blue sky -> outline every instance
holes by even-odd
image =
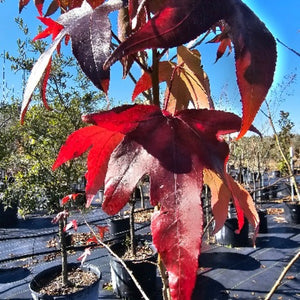
[[[276,38],[300,53],[300,21],[299,17],[300,5],[300,0],[289,0],[285,1],[279,0],[243,0],[259,17],[266,25]],[[241,107],[239,94],[236,85],[235,77],[234,58],[233,53],[221,59],[215,64],[216,45],[208,44],[204,44],[200,49],[205,70],[208,74],[210,81],[213,98],[217,104],[217,108],[221,108],[241,114]],[[295,124],[294,131],[300,134],[300,120],[299,116],[300,110],[300,72],[300,57],[290,51],[280,44],[277,44],[278,60],[274,80],[273,88],[280,84],[285,76],[295,72],[296,80],[292,86],[289,95],[278,105],[274,108],[274,112],[278,115],[280,110],[284,110],[290,112],[290,118]],[[16,54],[16,39],[20,37],[20,33],[13,19],[18,16],[18,1],[6,0],[4,4],[0,4],[0,54],[5,50]],[[118,62],[112,67],[112,75],[109,96],[113,98],[116,102],[130,102],[133,85],[129,79],[121,80],[121,69]],[[40,23],[35,17],[37,13],[33,4],[33,0],[23,11],[20,15],[29,26],[32,36],[35,36],[37,27]],[[18,97],[21,97],[22,85],[21,77],[13,74],[7,65],[6,70],[6,79],[8,88],[14,87]],[[260,112],[253,123],[260,129],[265,126],[266,120]],[[223,94],[228,96],[221,101],[219,100]],[[3,59],[0,62],[1,71],[3,67]],[[2,96],[2,77],[1,80],[1,89],[0,96]]]

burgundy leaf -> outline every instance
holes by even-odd
[[[118,39],[122,42],[129,36],[132,34],[132,30],[129,16],[128,7],[123,7],[119,10],[118,15]],[[121,61],[123,68],[123,77],[124,79],[127,75],[134,61],[133,57],[131,56],[127,56],[129,57],[122,57]]]
[[[69,215],[68,211],[64,210],[65,211],[60,212],[52,219],[51,223],[55,224],[57,223],[61,220],[66,219]]]
[[[243,114],[242,127],[238,137],[242,137],[246,132],[253,121],[261,105],[265,98],[273,80],[277,56],[276,51],[276,42],[271,34],[265,26],[254,14],[247,6],[238,0],[234,7],[233,14],[226,20],[230,27],[230,33],[234,45],[236,65],[237,80],[242,99],[243,107]]]
[[[36,0],[34,1],[36,8],[37,8],[40,15],[42,15],[42,12],[44,0]],[[19,0],[19,10],[20,14],[21,12],[26,5],[31,1],[29,0]]]
[[[219,48],[218,46],[216,61],[214,62],[217,62],[224,54],[228,46],[229,50],[228,54],[230,54],[232,50],[232,43],[230,37],[228,36],[228,32],[222,32],[222,33],[218,35],[207,43],[220,43]]]
[[[103,226],[97,225],[98,232],[101,240],[104,238],[105,232],[109,232],[109,227],[107,226]]]
[[[203,182],[203,168],[211,170],[226,183],[225,165],[229,152],[229,147],[221,137],[222,134],[238,131],[241,125],[241,119],[234,114],[212,110],[183,110],[173,116],[155,106],[149,105],[122,106],[112,110],[86,116],[83,119],[97,125],[85,128],[85,136],[76,143],[76,134],[67,140],[66,148],[61,151],[60,155],[63,159],[58,158],[59,164],[66,159],[70,159],[92,146],[88,158],[88,181],[87,192],[92,190],[96,192],[100,187],[100,183],[106,172],[104,191],[105,198],[102,207],[105,212],[112,214],[119,212],[129,200],[138,181],[147,173],[150,177],[150,199],[152,205],[160,204],[160,211],[153,216],[152,225],[153,241],[160,254],[169,274],[170,288],[172,299],[189,299],[195,283],[202,235],[202,221],[201,194]],[[254,213],[247,207],[252,204],[246,200],[240,206],[249,214]],[[97,128],[105,133],[90,137],[89,128],[97,133]],[[239,189],[231,183],[232,191],[237,193],[236,199],[241,195]],[[110,138],[112,133],[121,135],[114,143]],[[109,159],[108,166],[102,167]],[[108,148],[108,153],[102,154]],[[67,154],[65,159],[63,153]],[[122,139],[123,134],[127,135]]]
[[[47,26],[47,28],[36,36],[33,40],[33,41],[37,41],[36,40],[48,37],[50,35],[52,35],[52,40],[54,40],[64,27],[65,26],[63,26],[50,18],[42,17],[41,16],[37,18]]]
[[[104,186],[104,181],[106,173],[108,162],[111,154],[114,149],[120,142],[123,138],[123,135],[117,132],[108,132],[107,134],[103,135],[101,141],[95,141],[94,145],[89,152],[88,159],[87,163],[88,171],[86,175],[87,182],[86,186],[86,190],[87,206],[89,206],[93,198],[99,190],[100,188]]]
[[[167,48],[181,45],[195,38],[206,31],[219,20],[224,19],[229,25],[233,43],[235,49],[236,69],[238,84],[242,98],[243,108],[243,120],[239,137],[243,136],[249,128],[272,83],[276,60],[276,47],[274,38],[264,25],[248,7],[239,0],[201,0],[197,1],[193,0],[167,0],[163,8],[158,12],[138,31],[132,35],[117,48],[106,62],[104,66],[106,68],[122,57],[148,48]]]
[[[164,187],[160,186],[162,182],[151,182],[151,196],[155,195],[160,201],[161,206],[159,211],[155,212],[152,218],[151,229],[153,237],[153,241],[168,271],[170,291],[172,299],[190,299],[195,283],[201,244],[203,219],[200,193],[202,188],[201,173],[201,166],[196,164],[191,174],[179,174],[177,175],[165,173]]]
[[[68,32],[71,36],[73,53],[80,65],[83,71],[98,88],[107,93],[109,85],[109,70],[103,70],[103,65],[110,53],[111,33],[111,26],[108,14],[112,11],[122,7],[122,1],[115,0],[111,0],[104,3],[93,10],[91,6],[84,1],[80,8],[76,8],[60,16],[58,22],[68,28]]]
[[[214,24],[224,16],[222,15],[229,14],[229,9],[225,2],[220,0],[203,0],[199,1],[189,0],[185,1],[175,0],[167,0],[164,4],[163,8],[159,11],[138,31],[130,37],[118,47],[107,61],[105,66],[109,66],[114,62],[123,56],[149,48],[168,48],[181,45],[195,38],[210,28]]]
[[[72,228],[73,227],[76,232],[78,228],[77,221],[75,219],[71,221],[63,228],[64,233],[65,232]]]
[[[49,16],[55,13],[59,7],[59,3],[58,1],[60,0],[52,0],[52,1],[48,8],[46,14],[45,12],[45,17]]]
[[[31,0],[19,0],[19,13],[21,13],[23,9],[30,1]]]
[[[71,195],[66,195],[68,196],[63,197],[61,201],[62,205],[64,205],[71,199]]]
[[[41,17],[43,15],[42,11],[44,2],[44,0],[35,0],[34,3],[35,1],[35,5]]]
[[[87,239],[86,243],[87,245],[90,244],[94,244],[92,243],[98,244],[98,241],[96,237],[94,236],[91,238]]]
[[[227,186],[231,189],[232,193],[234,199],[238,214],[244,214],[250,223],[252,224],[254,228],[257,228],[259,224],[259,217],[256,211],[255,205],[251,196],[239,183],[235,182],[231,176],[227,175],[226,178]],[[239,218],[239,230],[241,230],[244,221]]]
[[[55,162],[52,167],[52,170],[54,170],[67,161],[80,156],[90,148],[93,144],[93,139],[97,138],[98,134],[100,136],[103,134],[104,130],[98,127],[94,126],[85,127],[78,130],[74,132],[70,135],[65,143],[61,148],[57,158]]]
[[[71,200],[72,200],[76,201],[74,200],[80,195],[82,195],[82,193],[73,193],[75,194],[70,194],[66,196],[61,200],[61,204],[64,205]]]
[[[158,107],[149,105],[134,105],[119,108],[119,115],[115,114],[115,109],[110,111],[97,114],[97,125],[102,126],[110,130],[117,130],[127,135],[127,139],[123,141],[119,146],[123,145],[124,155],[128,157],[128,161],[135,161],[135,152],[131,149],[125,149],[126,143],[129,139],[133,140],[144,148],[151,156],[155,157],[164,168],[173,173],[180,174],[189,173],[193,168],[192,159],[195,155],[201,163],[202,167],[213,170],[224,177],[224,166],[229,152],[227,143],[221,139],[221,135],[233,132],[238,131],[242,120],[237,116],[233,114],[214,110],[184,110],[172,116],[165,112],[161,112]],[[125,205],[126,200],[110,210],[109,201],[107,196],[102,206],[110,213],[114,214]],[[113,175],[112,180],[122,179],[124,176],[121,171],[121,166],[118,165],[116,171],[119,170],[119,175],[115,177]],[[139,119],[137,117],[140,111],[144,112],[143,119]],[[125,186],[130,185],[135,186],[134,179],[131,178],[132,183],[127,182]],[[118,116],[123,121],[118,124],[114,123]],[[134,170],[138,177],[144,175],[146,171],[141,173]],[[129,171],[128,167],[124,166],[124,172]],[[132,122],[135,127],[128,129]],[[158,200],[152,199],[154,205]],[[95,120],[95,115],[89,120]],[[109,167],[113,169],[111,162]],[[138,126],[135,124],[138,119]],[[129,196],[132,191],[128,191]],[[144,159],[147,165],[147,159]],[[106,189],[106,195],[109,193]],[[151,163],[149,167],[152,168]]]
[[[219,135],[239,130],[241,123],[241,119],[233,114],[210,110],[184,110],[173,116],[162,113],[158,108],[150,106],[144,106],[144,111],[149,110],[149,115],[145,114],[145,120],[140,122],[136,128],[128,132],[125,138],[112,153],[108,166],[105,182],[105,199],[102,206],[103,210],[110,214],[114,214],[121,210],[128,201],[138,181],[147,173],[150,177],[150,197],[152,205],[160,204],[160,211],[154,214],[151,225],[154,243],[168,271],[170,288],[172,299],[189,299],[195,283],[202,232],[202,213],[201,202],[202,176],[203,168],[209,168],[220,174],[221,178],[226,178],[224,167],[229,151],[228,146]],[[132,116],[130,110],[137,111],[137,105],[126,110],[129,123]],[[98,125],[102,126],[100,119],[102,115],[98,115]],[[125,118],[125,110],[122,117]],[[104,120],[108,116],[104,114]]]
[[[153,217],[151,226],[154,243],[168,271],[170,288],[172,299],[189,299],[195,283],[202,232],[202,209],[201,207],[202,167],[199,161],[195,157],[194,166],[187,174],[177,174],[167,170],[163,167],[157,159],[150,154],[141,146],[137,143],[131,140],[128,136],[117,148],[113,153],[109,164],[105,187],[105,200],[103,204],[103,209],[107,212],[113,214],[126,204],[135,186],[140,178],[146,173],[150,175],[151,181],[150,197],[153,205],[160,202],[160,211],[155,213]],[[175,148],[173,153],[168,154],[174,157],[174,164],[178,163],[179,156]],[[172,138],[176,145],[176,135],[174,134]]]

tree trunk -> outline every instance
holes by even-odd
[[[135,194],[134,192],[133,198],[130,202],[130,247],[132,256],[136,256],[136,243],[134,227],[134,218],[135,200]]]
[[[61,248],[61,256],[62,262],[61,260],[62,266],[62,283],[64,286],[68,285],[68,280],[67,261],[67,256],[66,235],[65,237],[66,233],[63,230],[63,229],[65,225],[66,221],[65,219],[61,219],[59,222],[59,236]]]

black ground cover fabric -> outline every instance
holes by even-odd
[[[235,299],[263,299],[274,283],[287,263],[300,248],[300,226],[278,222],[278,216],[268,214],[268,234],[258,234],[256,248],[250,247],[233,248],[221,246],[216,244],[208,245],[204,243],[202,253],[199,259],[200,267],[192,300]],[[57,235],[57,226],[52,225],[50,216],[32,216],[26,220],[20,220],[16,226],[11,228],[0,228],[0,299],[31,299],[28,285],[33,276],[44,269],[59,264],[59,259],[53,252],[53,248],[47,248],[46,245],[49,240]],[[298,260],[290,270],[272,299],[289,300],[300,299],[300,261]],[[117,299],[110,290],[103,289],[103,285],[110,281],[110,270],[108,252],[103,248],[95,248],[87,262],[100,266],[102,273],[100,288],[99,299]],[[103,213],[97,206],[84,217],[93,225],[106,225],[108,216]],[[79,214],[74,214],[80,224],[79,232],[89,232],[88,227],[84,223],[84,218]],[[69,258],[69,262],[75,262],[77,257],[82,253],[82,248],[77,251],[73,251]],[[159,278],[157,277],[157,295],[154,300],[161,300]],[[150,232],[149,224],[144,224],[143,233]],[[272,204],[272,207],[280,207],[280,204]]]

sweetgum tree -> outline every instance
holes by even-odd
[[[258,227],[258,218],[251,196],[227,175],[225,166],[229,155],[229,149],[222,135],[238,131],[241,138],[249,129],[256,131],[251,124],[272,83],[276,59],[276,50],[274,38],[265,26],[241,0],[166,0],[162,1],[78,0],[52,1],[47,9],[43,0],[36,0],[35,4],[40,15],[39,19],[48,27],[35,37],[38,39],[52,35],[53,41],[49,48],[43,53],[33,68],[24,93],[21,117],[23,122],[33,92],[40,80],[45,91],[51,68],[51,57],[62,41],[71,41],[72,51],[83,71],[96,86],[105,93],[109,91],[110,66],[118,60],[123,64],[123,76],[129,73],[132,63],[136,62],[144,72],[136,84],[133,97],[151,88],[150,105],[127,105],[100,113],[83,116],[84,121],[93,124],[71,134],[61,149],[53,167],[55,169],[66,162],[87,152],[87,206],[100,187],[104,187],[103,210],[110,214],[115,214],[127,203],[139,179],[147,173],[150,177],[150,202],[159,208],[153,215],[151,227],[154,243],[168,274],[170,296],[174,299],[190,299],[195,283],[201,244],[202,223],[201,191],[204,182],[210,186],[212,193],[212,210],[216,221],[215,230],[220,229],[226,219],[229,200],[233,199],[238,212],[239,228],[243,225],[244,213],[254,227]],[[220,42],[217,58],[221,57],[227,47],[234,47],[237,80],[243,107],[242,119],[233,114],[214,110],[210,95],[208,78],[201,67],[199,51],[182,45],[209,31],[217,32],[213,42]],[[112,32],[110,17],[112,11],[119,11],[118,35]],[[165,53],[172,47],[178,47],[176,60],[165,60]],[[166,82],[167,88],[163,99],[159,99],[159,82]],[[19,5],[21,11],[31,0],[20,0]],[[49,16],[56,11],[61,11],[60,16],[54,21]],[[191,101],[195,109],[186,109]]]

